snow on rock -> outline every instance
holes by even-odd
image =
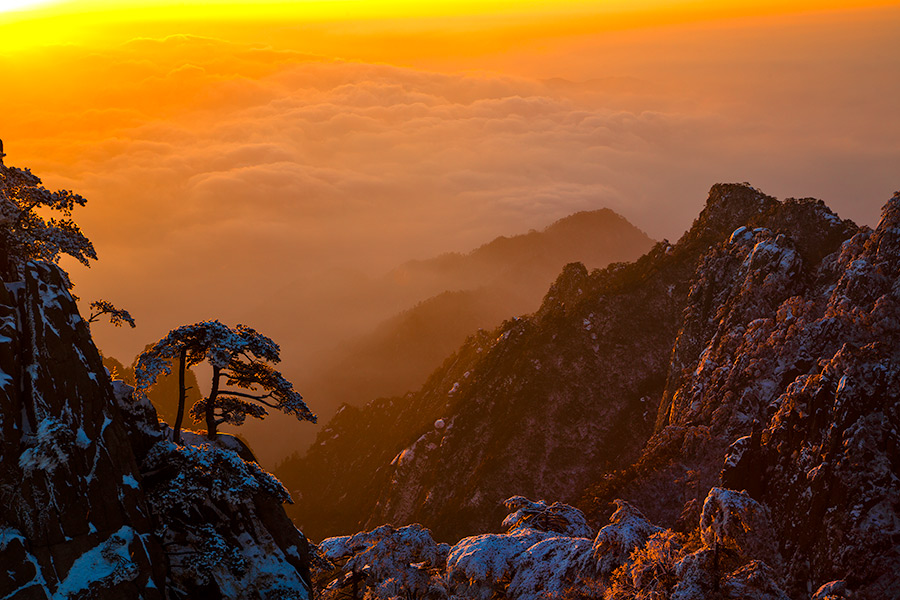
[[[52,598],[52,593],[43,575],[41,566],[37,558],[28,550],[29,542],[18,530],[10,527],[0,527],[0,567],[0,591],[5,599],[11,599],[19,596],[29,598]]]
[[[591,573],[592,551],[592,540],[585,538],[576,538],[561,536],[548,538],[530,547],[515,560],[514,571],[507,593],[508,597],[520,600],[544,600],[550,598],[563,598],[568,590],[580,579]]]
[[[556,502],[548,506],[544,500],[533,502],[521,496],[515,496],[504,501],[504,506],[509,510],[513,511],[503,520],[502,525],[509,532],[522,528],[527,528],[558,533],[568,537],[589,537],[593,536],[593,531],[588,525],[584,515],[581,511],[567,504]]]
[[[133,582],[140,575],[140,565],[133,560],[131,556],[134,551],[133,545],[139,542],[133,529],[127,526],[123,526],[100,544],[80,555],[71,566],[66,577],[57,588],[56,597],[69,598],[83,596],[100,589],[112,591],[125,582]]]

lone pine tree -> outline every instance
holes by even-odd
[[[189,412],[196,422],[205,421],[208,439],[216,439],[218,426],[224,423],[239,425],[249,416],[261,419],[268,414],[266,407],[273,408],[307,421],[316,422],[316,418],[288,380],[269,364],[280,362],[279,347],[274,341],[249,327],[240,324],[234,329],[214,320],[179,327],[157,342],[140,355],[135,371],[136,388],[141,392],[151,388],[161,374],[171,373],[171,364],[177,357],[179,373],[179,392],[177,416],[173,426],[175,442],[180,442],[180,431],[184,415],[186,391],[184,380],[186,369],[206,361],[213,368],[210,395],[196,402]]]

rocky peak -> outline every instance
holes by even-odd
[[[752,222],[757,216],[770,210],[779,204],[776,199],[763,193],[747,183],[720,183],[712,186],[709,192],[706,205],[691,227],[679,241],[679,245],[703,244],[726,237],[737,228]]]

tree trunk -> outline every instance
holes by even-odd
[[[215,440],[217,435],[217,425],[214,413],[215,403],[219,390],[220,368],[213,367],[212,385],[210,395],[206,404],[205,417],[207,428],[207,437],[211,440]]]
[[[180,352],[179,357],[179,393],[177,413],[174,425],[173,441],[177,444],[181,442],[181,437],[180,432],[182,425],[184,413],[186,396],[185,380],[186,358],[187,348],[183,347]]]

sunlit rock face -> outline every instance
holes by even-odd
[[[307,520],[346,534],[376,524],[422,522],[443,542],[498,529],[502,498],[518,494],[578,504],[595,527],[609,519],[613,500],[624,499],[656,527],[695,537],[701,549],[678,550],[669,590],[676,597],[841,597],[892,598],[900,596],[900,519],[896,500],[900,495],[900,417],[897,378],[900,347],[900,196],[894,195],[874,231],[840,219],[818,200],[776,200],[743,183],[713,186],[705,209],[677,244],[661,243],[639,261],[590,273],[576,264],[566,268],[536,314],[508,321],[498,331],[477,333],[416,393],[344,411],[325,429],[305,462],[306,474],[337,473],[327,486],[328,506],[314,492],[302,500]],[[641,568],[613,577],[624,590],[641,590]],[[658,531],[648,555],[672,554],[675,544]],[[750,529],[742,538],[727,522]]]
[[[205,445],[199,436],[187,434],[188,446],[174,446],[167,428],[148,401],[134,398],[131,388],[119,381],[111,382],[66,285],[66,274],[52,264],[30,263],[23,267],[23,280],[0,287],[0,539],[0,599],[109,598],[310,598],[307,542],[287,518],[280,504],[289,498],[281,483],[258,467],[248,449],[228,435],[216,446]]]
[[[0,425],[0,493],[0,597],[31,598],[71,597],[122,598],[162,598],[165,581],[165,559],[161,546],[152,536],[154,524],[139,484],[141,476],[113,398],[111,386],[89,332],[65,286],[65,274],[53,265],[32,262],[24,267],[24,280],[0,287]]]

